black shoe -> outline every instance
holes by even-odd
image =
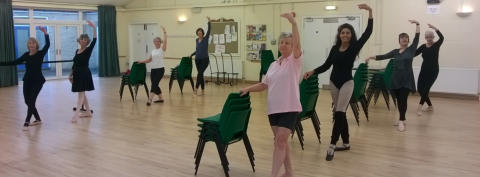
[[[152,104],[149,102],[147,102],[146,105],[149,106]]]
[[[332,161],[334,156],[333,152],[332,154],[329,154],[327,151],[326,160],[327,161]]]
[[[347,145],[345,145],[341,146],[335,147],[335,151],[345,151],[350,150],[350,145],[346,146]]]
[[[161,100],[157,100],[153,102],[155,103],[163,103],[165,101],[162,99]]]

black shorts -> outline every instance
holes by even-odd
[[[282,113],[277,113],[268,115],[270,124],[271,126],[275,126],[287,128],[291,130],[292,132],[294,131],[294,127],[296,124],[297,120],[298,112],[286,112]]]

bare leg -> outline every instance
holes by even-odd
[[[83,105],[85,106],[86,112],[79,116],[84,117],[92,117],[91,110],[89,106],[88,100],[86,96],[86,94],[84,91],[84,96]]]
[[[73,117],[72,118],[72,123],[73,123],[77,122],[78,118],[79,118],[81,109],[80,109],[82,106],[84,98],[85,92],[78,92],[77,108]]]
[[[281,167],[284,163],[285,161],[288,148],[287,149],[288,143],[287,145],[288,138],[291,132],[290,129],[282,127],[278,127],[276,132],[275,139],[275,145],[274,149],[273,158],[272,168],[271,177],[277,177]],[[291,171],[291,166],[290,169]]]

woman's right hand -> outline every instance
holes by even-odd
[[[312,71],[309,71],[305,73],[303,78],[306,80],[307,79],[314,74],[314,73],[313,69]]]
[[[249,93],[249,92],[247,88],[244,88],[240,90],[240,96],[243,96]]]

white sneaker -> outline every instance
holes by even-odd
[[[405,131],[405,125],[404,121],[399,121],[398,128],[399,131],[401,132]]]
[[[416,111],[417,115],[417,116],[421,116],[422,115],[422,111],[423,105],[419,104],[418,108],[417,109],[417,113]]]

